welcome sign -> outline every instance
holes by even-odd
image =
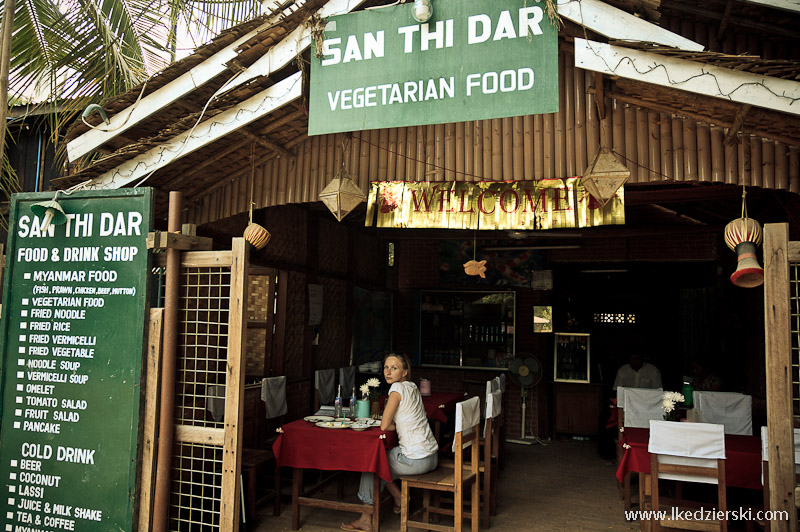
[[[602,206],[588,193],[579,178],[527,181],[447,182],[371,182],[365,225],[390,228],[439,228],[485,230],[543,230],[559,228],[577,228],[621,224],[625,224],[624,203],[624,190],[621,186],[612,199]]]
[[[415,125],[423,125],[558,112],[557,30],[548,18],[545,2],[512,0],[434,0],[432,19],[420,24],[413,19],[411,3],[353,13],[329,18],[322,34],[312,49],[310,96],[309,135]]]

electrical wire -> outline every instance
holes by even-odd
[[[113,128],[104,128],[99,126],[95,126],[89,123],[83,115],[81,118],[82,122],[91,129],[103,132],[112,132],[117,130],[123,127],[128,121],[139,104],[142,98],[147,85],[149,79],[144,81],[142,88],[139,95],[134,103],[130,106],[130,110],[128,113],[128,115],[121,124]]]

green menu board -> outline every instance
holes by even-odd
[[[43,219],[35,215],[30,206],[53,198],[54,192],[16,194],[12,200],[2,302],[2,366],[0,374],[0,510],[1,532],[102,531],[131,531],[133,527],[136,480],[149,258],[145,240],[151,226],[151,189],[126,189],[61,193],[56,197],[66,214],[66,223],[43,230]]]

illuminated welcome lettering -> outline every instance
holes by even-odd
[[[585,190],[579,177],[564,179],[548,179],[532,181],[438,182],[372,182],[366,224],[381,227],[489,229],[514,229],[535,230],[568,227],[585,227],[624,223],[624,189],[619,189],[615,195],[605,206],[601,206]]]

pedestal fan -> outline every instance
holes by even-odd
[[[509,376],[512,381],[520,387],[522,415],[521,418],[521,435],[519,439],[508,439],[507,442],[529,445],[536,443],[545,443],[541,439],[535,436],[526,436],[526,406],[528,390],[534,388],[540,381],[542,377],[542,367],[540,362],[534,355],[527,353],[518,353],[509,367]]]

